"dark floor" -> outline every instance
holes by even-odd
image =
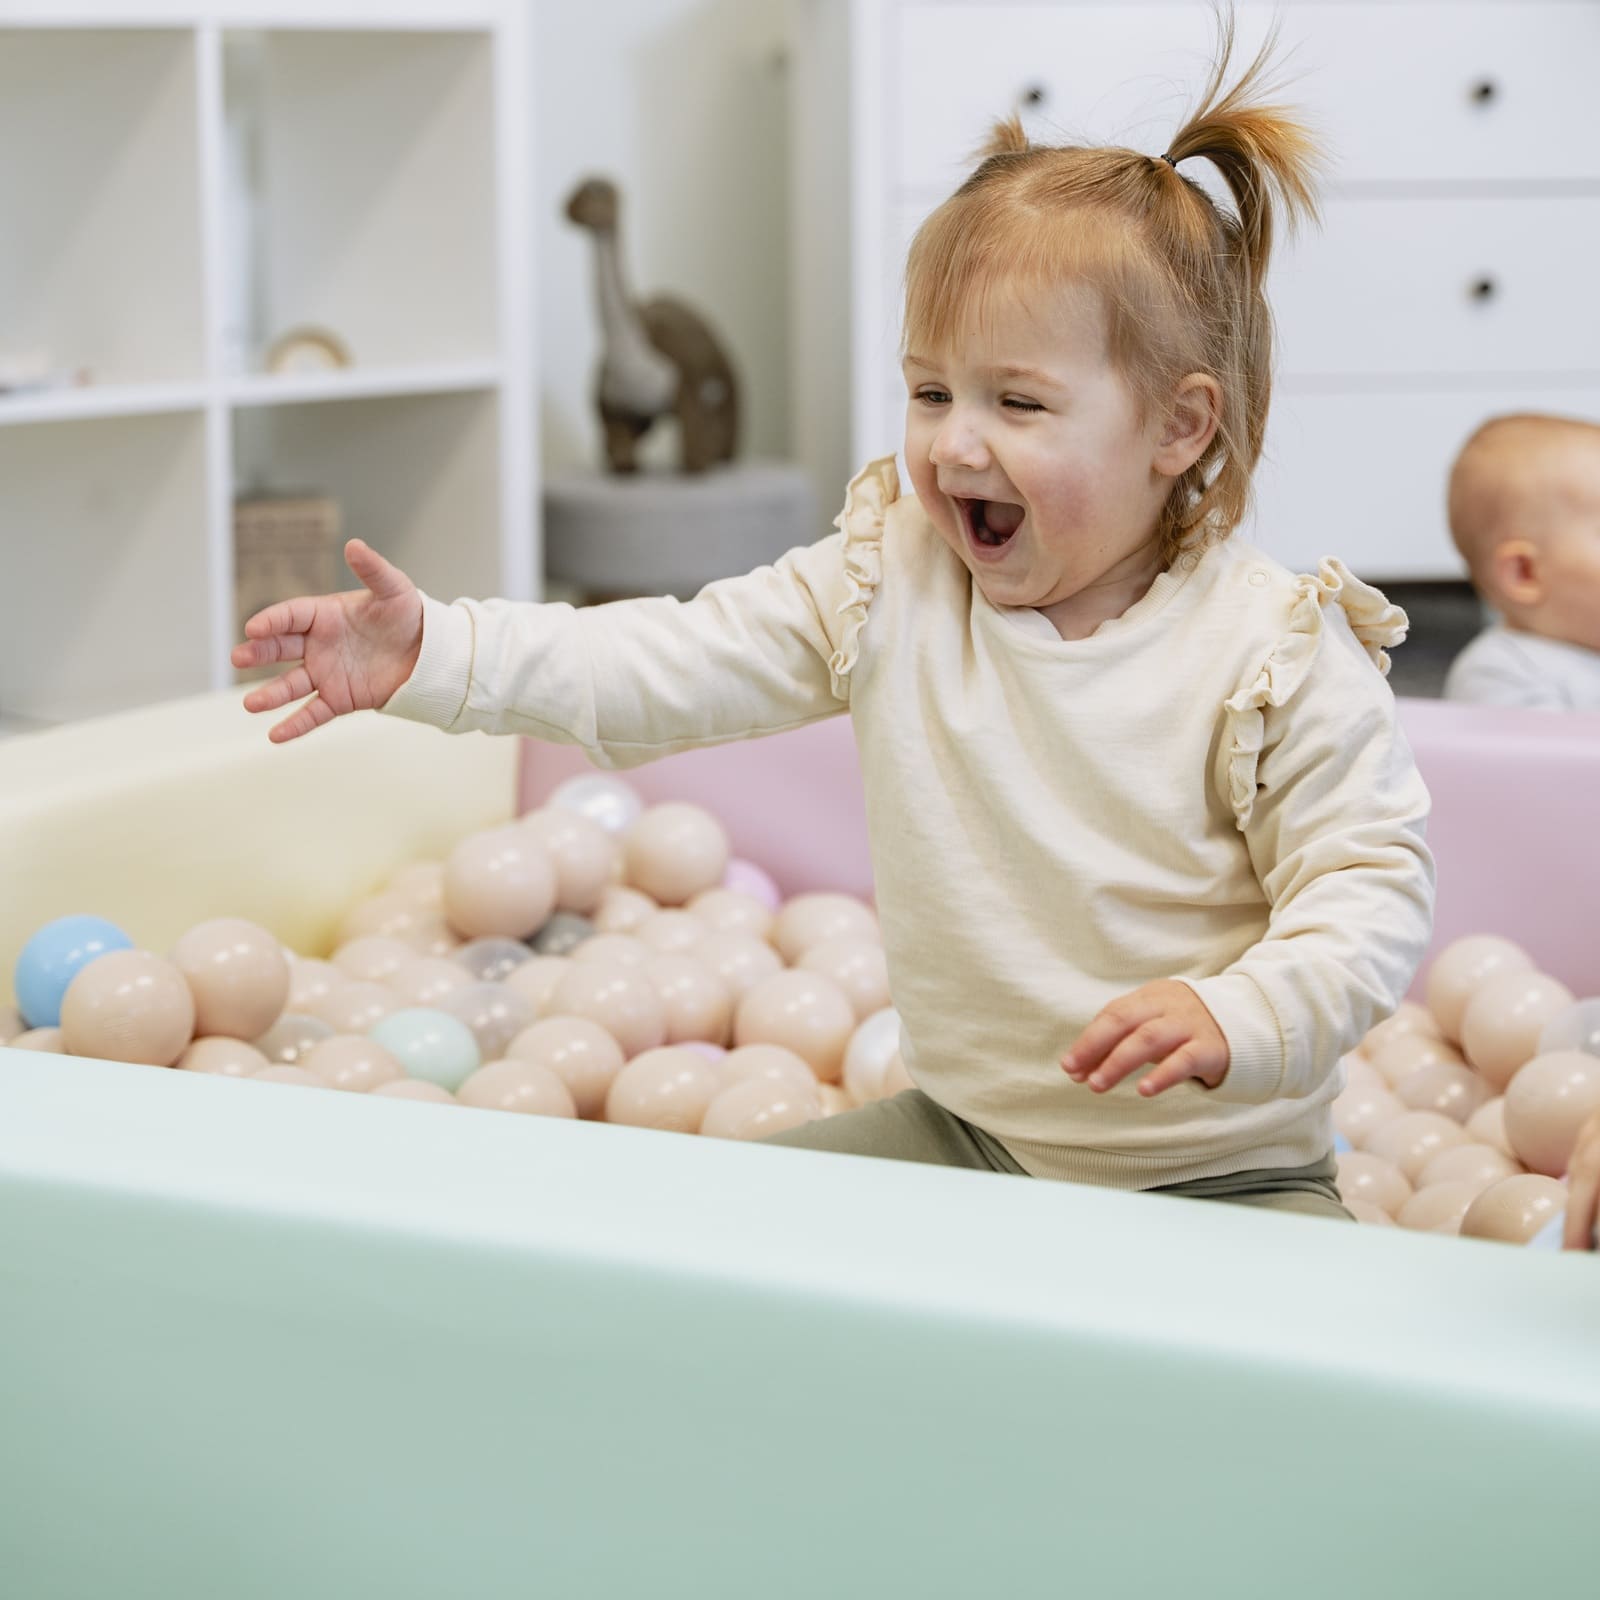
[[[1397,696],[1439,697],[1449,665],[1459,651],[1486,625],[1488,618],[1472,587],[1465,582],[1393,582],[1378,584],[1388,598],[1407,612],[1411,624],[1408,639],[1391,654],[1390,683]]]

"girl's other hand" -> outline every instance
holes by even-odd
[[[356,538],[345,544],[345,561],[364,586],[362,590],[295,599],[275,604],[249,618],[245,625],[246,642],[234,646],[230,659],[236,668],[246,669],[274,662],[302,663],[247,693],[242,704],[251,712],[271,711],[310,695],[310,699],[269,731],[272,742],[284,742],[304,735],[345,713],[381,707],[408,680],[421,652],[423,607],[420,593],[406,574]]]
[[[1563,1234],[1564,1249],[1587,1251],[1594,1249],[1595,1228],[1600,1204],[1600,1111],[1588,1119],[1579,1132],[1567,1173],[1568,1193]]]
[[[1061,1063],[1069,1078],[1103,1093],[1148,1064],[1155,1064],[1138,1085],[1138,1092],[1148,1098],[1191,1078],[1212,1089],[1222,1082],[1229,1068],[1230,1054],[1226,1038],[1213,1017],[1191,988],[1175,980],[1159,980],[1119,997],[1092,1019]]]

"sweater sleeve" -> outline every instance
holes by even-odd
[[[1490,629],[1469,643],[1452,664],[1446,678],[1444,693],[1447,699],[1493,706],[1539,709],[1571,709],[1558,676],[1546,671],[1503,629]]]
[[[849,681],[870,599],[880,577],[883,517],[898,488],[892,459],[870,465],[851,485],[836,535],[788,552],[774,564],[709,584],[690,601],[649,597],[584,608],[558,603],[459,600],[448,606],[425,596],[422,652],[410,678],[383,707],[384,713],[430,723],[452,732],[480,730],[579,745],[601,768],[628,768],[685,749],[772,734],[840,713],[849,704]]]
[[[1331,561],[1316,578],[1302,579],[1290,631],[1254,680],[1226,703],[1234,736],[1228,769],[1229,797],[1271,911],[1265,936],[1221,975],[1189,981],[1230,1042],[1230,1070],[1214,1093],[1221,1099],[1252,1103],[1310,1094],[1375,1022],[1395,1010],[1416,973],[1432,931],[1434,864],[1423,838],[1430,801],[1398,722],[1393,696],[1380,679],[1388,664],[1383,648],[1404,638],[1405,615]]]

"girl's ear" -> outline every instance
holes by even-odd
[[[1496,599],[1523,608],[1539,605],[1546,598],[1546,586],[1537,547],[1531,540],[1516,538],[1503,541],[1494,548],[1489,560],[1489,577]]]
[[[1179,382],[1158,443],[1152,465],[1160,475],[1176,478],[1196,462],[1214,437],[1221,418],[1222,395],[1219,383],[1207,374],[1191,373]]]

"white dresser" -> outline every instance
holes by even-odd
[[[1282,0],[1239,6],[1235,76],[1252,57],[1275,13],[1283,19],[1279,98],[1300,108],[1320,134],[1329,160],[1321,229],[1279,246],[1268,290],[1278,325],[1277,379],[1250,538],[1296,569],[1334,553],[1372,579],[1441,579],[1461,575],[1442,509],[1447,466],[1465,436],[1484,417],[1507,409],[1552,411],[1600,420],[1600,114],[1600,0]],[[919,221],[960,183],[990,122],[1014,107],[1041,141],[1119,143],[1159,156],[1204,82],[1212,45],[1212,13],[1205,1],[1091,3],[1062,0],[794,0],[794,408],[797,450],[831,506],[855,465],[900,446],[905,402],[897,355],[904,251]],[[1195,159],[1181,169],[1217,195],[1224,191],[1211,164]]]

